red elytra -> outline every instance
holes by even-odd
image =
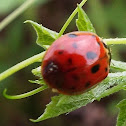
[[[109,71],[109,67],[111,58],[110,52],[108,48],[105,44],[100,37],[93,33],[87,32],[72,32],[67,34],[66,34],[61,37],[54,42],[47,51],[43,59],[42,64],[41,70],[44,81],[52,88],[57,90],[60,93],[68,95],[80,94],[100,82],[107,77]]]

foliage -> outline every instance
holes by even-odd
[[[79,5],[78,6],[78,19],[76,20],[76,24],[77,26],[79,31],[85,31],[94,32],[95,34],[95,30],[91,22],[90,21],[90,20],[87,15]]]
[[[100,99],[110,95],[123,89],[124,90],[126,90],[126,63],[124,62],[112,60],[111,67],[111,69],[113,73],[109,73],[108,77],[98,85],[94,88],[80,95],[75,95],[71,96],[61,95],[55,96],[51,98],[51,101],[47,106],[44,113],[37,119],[35,120],[31,119],[31,121],[36,122],[37,122],[50,118],[58,116],[64,113],[68,113],[76,109],[86,105],[89,103],[94,102],[92,101],[97,100],[99,101]],[[37,23],[30,20],[27,20],[26,23],[30,23],[36,31],[37,35],[37,44],[46,49],[45,47],[50,46],[55,39],[57,39],[58,35],[58,33],[49,29],[48,29]],[[31,79],[30,81],[31,83],[35,83],[40,85],[41,87],[28,93],[22,95],[12,96],[7,95],[6,92],[7,90],[4,91],[4,96],[9,99],[18,99],[26,97],[32,95],[41,91],[48,88],[44,82],[41,75],[40,67],[36,68],[37,69],[32,70],[32,72],[34,75],[39,77],[41,79],[33,81]],[[77,10],[78,14],[78,18],[76,21],[76,25],[78,29],[78,30],[85,31],[95,32],[95,30],[93,26],[88,17],[81,7],[78,4]],[[117,106],[120,108],[120,112],[118,117],[117,126],[124,126],[126,123],[126,116],[125,111],[126,105],[126,101],[124,98],[124,100],[120,102]],[[41,61],[39,60],[43,57],[39,58],[34,62],[36,62]]]
[[[118,119],[117,126],[125,126],[126,124],[126,108],[125,110],[126,104],[126,99],[125,99],[120,102],[119,103],[117,106],[120,110],[118,117]]]
[[[125,71],[123,72],[110,73],[108,77],[95,88],[91,90],[80,95],[70,96],[61,95],[52,97],[52,101],[48,104],[46,109],[44,113],[36,120],[31,119],[31,121],[36,122],[40,121],[57,116],[64,113],[68,113],[74,110],[94,101],[94,100],[98,100],[99,101],[100,99],[110,95],[122,89],[126,90],[126,74],[125,70],[126,63],[124,63],[120,61],[116,61],[112,60],[111,67],[111,68],[116,71],[119,70]],[[76,21],[76,23],[78,30],[84,31],[88,31],[95,32],[94,28],[86,14],[79,5],[78,7],[78,18]],[[47,39],[48,40],[43,40],[39,35],[38,38],[37,43],[38,41],[42,42],[44,41],[45,43],[43,44],[47,45],[49,44],[48,37],[46,37]],[[39,27],[41,26],[35,22],[29,21],[36,30],[38,26]],[[48,29],[46,29],[49,34],[50,32],[50,37],[53,36],[51,35],[53,31],[49,32],[51,31]],[[39,32],[40,36],[42,33],[44,36],[43,32],[39,30],[37,30],[37,35]],[[37,76],[41,76],[41,72],[40,72],[37,67],[36,72],[37,70],[39,74],[37,74]],[[50,38],[50,40],[50,45],[52,42]],[[120,117],[119,119],[118,123],[120,121]],[[39,44],[41,44],[40,42]],[[46,33],[45,35],[46,36]]]
[[[26,20],[28,21],[25,21],[25,23],[29,23],[32,24],[32,25],[36,31],[37,33],[37,38],[36,43],[41,46],[43,47],[44,45],[48,45],[52,44],[52,41],[53,43],[56,39],[58,35],[59,34],[54,31],[52,31],[44,27],[43,26],[36,23],[30,20]]]

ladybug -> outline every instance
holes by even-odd
[[[57,90],[58,92],[63,94],[70,95],[80,94],[100,82],[108,76],[111,58],[110,50],[109,49],[102,39],[95,34],[90,32],[81,32],[77,31],[75,32],[68,33],[62,36],[53,43],[49,48],[45,54],[42,62],[41,71],[44,80],[47,84],[50,87]]]

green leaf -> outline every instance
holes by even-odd
[[[78,19],[76,20],[76,24],[79,31],[85,31],[94,32],[95,34],[95,30],[90,20],[87,15],[82,8],[78,5]]]
[[[43,79],[38,79],[40,80],[29,80],[30,83],[39,84],[40,85],[44,85],[45,83]]]
[[[116,70],[121,71],[126,71],[126,63],[121,61],[119,61],[111,60],[111,69],[113,70],[115,70],[118,71]]]
[[[32,70],[33,75],[34,75],[40,78],[38,79],[40,80],[29,80],[30,83],[39,84],[40,85],[44,85],[45,83],[42,76],[41,71],[41,66],[38,67]]]
[[[25,23],[30,23],[33,27],[35,30],[37,34],[37,38],[36,43],[40,46],[45,48],[44,45],[47,45],[45,46],[50,45],[56,40],[56,39],[58,35],[58,33],[49,29],[48,29],[37,23],[30,20],[26,20],[28,21],[25,21]]]
[[[83,94],[83,100],[81,101],[77,100],[79,101],[72,102],[67,104],[68,103],[64,104],[66,103],[58,105],[59,102],[62,97],[64,97],[64,95],[61,95],[52,97],[51,101],[52,100],[49,104],[48,104],[44,114],[41,116],[36,120],[31,119],[31,121],[36,122],[37,122],[50,118],[57,116],[59,116],[59,115],[64,113],[68,113],[76,109],[81,107],[82,106],[86,105],[86,103],[89,103],[93,101],[92,99],[95,99],[91,96],[93,95],[89,93],[90,94]],[[69,96],[65,96],[70,98],[72,97]],[[78,97],[79,99],[79,94]]]
[[[122,100],[121,102],[119,102],[117,106],[120,110],[117,120],[117,126],[126,126],[126,99]]]
[[[99,100],[104,97],[109,95],[122,89],[125,89],[126,87],[126,72],[119,72],[117,73],[110,73],[108,77],[98,85],[97,84],[96,88],[92,89],[91,90],[84,93],[80,95],[66,96],[68,95],[61,95],[53,97],[52,96],[52,100],[47,106],[44,113],[37,119],[35,120],[31,119],[31,121],[36,122],[37,122],[50,118],[58,116],[61,114],[66,113],[68,113],[83,106],[84,106],[89,103],[93,102],[95,100]]]
[[[41,66],[38,67],[32,70],[32,74],[38,77],[42,78],[41,71]]]

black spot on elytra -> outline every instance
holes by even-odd
[[[107,76],[107,75],[102,79],[104,80]]]
[[[68,89],[72,90],[75,90],[77,88],[73,86]]]
[[[91,68],[91,72],[94,73],[98,72],[100,67],[100,65],[98,64],[96,65]]]
[[[72,59],[70,58],[68,58],[68,62],[71,66],[72,62]]]
[[[91,85],[90,82],[88,82],[85,84],[85,88],[87,88]]]
[[[78,36],[75,34],[69,34],[67,35],[71,38],[74,38]]]
[[[58,54],[61,54],[59,55],[63,54],[63,51],[58,51]]]
[[[107,66],[105,69],[106,73],[108,70]]]
[[[80,78],[76,75],[72,75],[73,80],[78,81]]]
[[[90,52],[92,51],[86,53],[86,57],[89,59],[93,59],[97,57],[97,54],[94,52]]]
[[[77,49],[76,48],[78,47],[76,43],[75,42],[72,44],[73,48]]]

